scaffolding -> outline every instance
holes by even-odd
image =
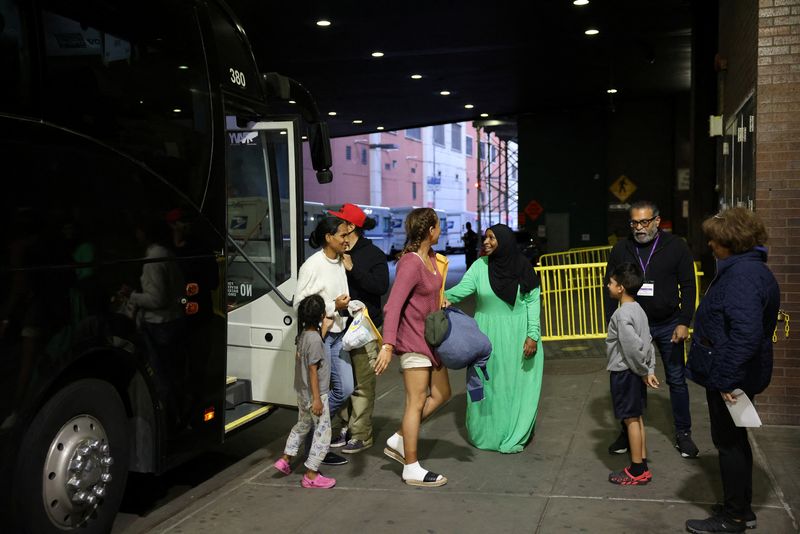
[[[518,171],[518,146],[513,140],[501,138],[481,127],[477,127],[478,146],[477,169],[477,230],[481,235],[484,230],[494,224],[503,223],[514,229],[518,228],[519,198]]]

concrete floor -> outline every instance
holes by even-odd
[[[396,360],[379,382],[375,418],[376,446],[352,457],[348,465],[323,470],[339,482],[333,490],[307,490],[300,487],[301,474],[281,475],[271,465],[280,454],[297,413],[284,409],[260,424],[264,445],[228,471],[226,482],[216,485],[205,483],[154,511],[138,528],[114,529],[118,532],[189,533],[313,532],[444,533],[524,532],[653,533],[683,532],[685,519],[706,517],[711,504],[721,499],[717,456],[710,438],[704,391],[691,385],[694,438],[701,452],[697,460],[682,459],[673,446],[669,397],[666,388],[650,393],[646,424],[653,482],[643,487],[618,487],[607,482],[608,472],[625,466],[627,456],[610,456],[606,449],[619,430],[611,409],[602,341],[545,343],[545,376],[534,440],[521,454],[506,455],[478,450],[467,444],[464,425],[465,401],[464,372],[452,372],[453,399],[422,426],[419,452],[425,466],[448,477],[450,483],[440,488],[413,488],[401,483],[401,465],[382,455],[383,442],[398,425],[403,407],[403,388]],[[797,533],[800,504],[800,428],[763,427],[751,433],[756,465],[754,469],[754,507],[761,533]]]

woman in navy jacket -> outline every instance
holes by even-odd
[[[766,264],[767,254],[763,246],[767,239],[766,227],[755,214],[743,208],[733,208],[705,220],[702,227],[717,262],[717,271],[695,315],[694,332],[687,367],[691,379],[706,388],[713,442],[718,451],[723,486],[724,502],[711,508],[714,515],[706,520],[687,520],[686,527],[691,532],[744,532],[746,526],[754,527],[756,518],[751,508],[752,492],[752,456],[746,429],[735,426],[725,403],[735,403],[734,389],[742,389],[751,399],[765,389],[770,382],[773,363],[772,336],[777,322],[780,294],[777,282]]]

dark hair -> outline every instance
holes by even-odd
[[[298,307],[298,338],[308,327],[312,326],[319,331],[320,328],[320,321],[325,312],[325,303],[321,296],[317,294],[313,294],[308,296],[301,300]]]
[[[364,230],[370,230],[374,229],[377,225],[377,220],[373,218],[366,217],[362,227],[354,225],[354,230],[359,237],[364,235]]]
[[[419,248],[421,242],[425,239],[430,228],[435,226],[438,222],[438,218],[435,212],[432,208],[415,208],[407,216],[404,224],[406,232],[406,241],[401,256],[409,252],[416,252]]]
[[[347,224],[347,222],[339,218],[331,216],[327,216],[320,218],[316,227],[309,237],[309,245],[313,250],[326,244],[325,235],[334,235],[338,231],[338,227],[342,224]]]
[[[756,214],[745,208],[734,207],[708,218],[702,224],[702,230],[709,239],[728,249],[734,254],[740,254],[760,245],[764,245],[768,238],[765,225]]]
[[[651,209],[654,217],[659,215],[659,210],[657,206],[654,202],[647,200],[641,200],[632,204],[629,209],[629,213],[636,209]]]
[[[633,263],[627,262],[619,265],[615,267],[610,276],[620,285],[624,288],[626,293],[630,296],[635,296],[641,288],[643,284],[643,275],[639,266]]]

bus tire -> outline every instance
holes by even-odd
[[[18,531],[33,534],[65,533],[74,530],[84,534],[97,534],[110,532],[125,490],[129,460],[129,441],[125,408],[115,388],[107,382],[96,379],[82,379],[67,385],[46,402],[33,419],[23,438],[14,477],[14,507]]]

